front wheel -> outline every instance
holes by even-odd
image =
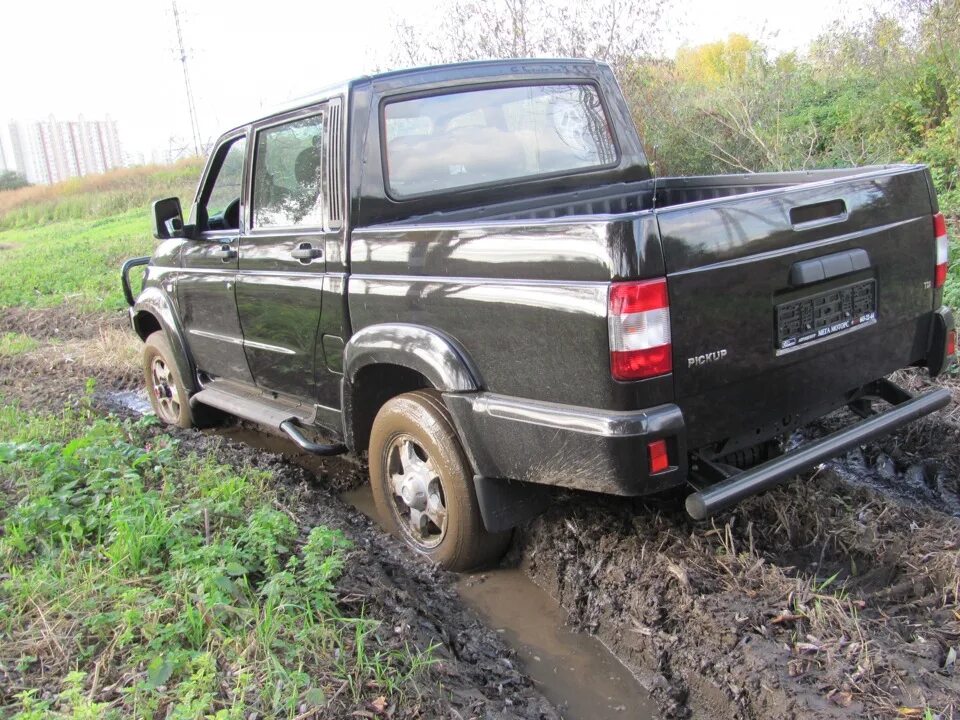
[[[500,559],[510,541],[511,533],[490,533],[484,528],[474,488],[472,474],[449,413],[437,393],[432,391],[416,391],[395,397],[384,404],[374,420],[369,447],[369,467],[374,499],[382,521],[414,550],[449,570],[468,570]]]
[[[156,331],[146,339],[143,351],[142,364],[147,392],[153,409],[158,419],[165,424],[188,428],[194,425],[194,419],[189,403],[189,397],[176,368],[173,352],[167,339],[162,331]]]

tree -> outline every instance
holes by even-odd
[[[9,190],[13,190],[29,186],[30,183],[20,174],[14,171],[4,171],[0,173],[0,191]]]
[[[495,58],[544,57],[586,57],[600,60],[619,66],[633,58],[651,55],[656,48],[658,25],[668,0],[448,0],[443,0],[436,15],[442,19],[432,27],[412,25],[404,20],[397,23],[391,60],[394,67]]]
[[[726,41],[720,41],[695,47],[681,47],[676,54],[676,67],[680,77],[689,82],[699,82],[712,86],[717,86],[727,82],[743,79],[752,65],[764,62],[764,48],[758,43],[741,34],[731,34]]]

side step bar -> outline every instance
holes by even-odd
[[[304,451],[315,455],[326,456],[339,455],[344,453],[348,450],[345,445],[339,443],[323,444],[313,442],[307,439],[301,432],[293,420],[286,420],[280,424],[279,428],[283,431]]]
[[[341,443],[320,444],[310,441],[301,431],[299,423],[309,421],[309,412],[304,408],[293,408],[271,403],[251,395],[235,394],[216,387],[207,387],[189,398],[191,406],[201,404],[213,407],[240,418],[279,429],[292,439],[302,450],[312,454],[326,456],[344,454],[348,449]]]
[[[868,417],[864,420],[746,471],[736,474],[686,498],[685,504],[688,514],[695,519],[703,520],[749,496],[779,484],[804,470],[845,452],[854,447],[889,433],[903,425],[944,407],[951,402],[951,393],[944,387],[913,397],[891,383],[882,380],[878,387],[881,397],[895,397],[894,388],[904,398],[887,411]]]

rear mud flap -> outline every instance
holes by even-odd
[[[513,480],[487,478],[480,476],[473,476],[479,506],[484,525],[489,532],[501,532],[511,529],[540,514],[546,509],[551,489],[547,486]]]

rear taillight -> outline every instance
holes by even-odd
[[[614,283],[610,286],[608,316],[609,341],[612,376],[618,380],[637,380],[670,373],[672,369],[670,318],[666,279],[662,278],[656,280]]]
[[[936,246],[936,262],[934,284],[935,289],[943,286],[946,280],[949,261],[949,239],[945,219],[942,213],[937,213],[933,216],[934,224],[934,230]]]

